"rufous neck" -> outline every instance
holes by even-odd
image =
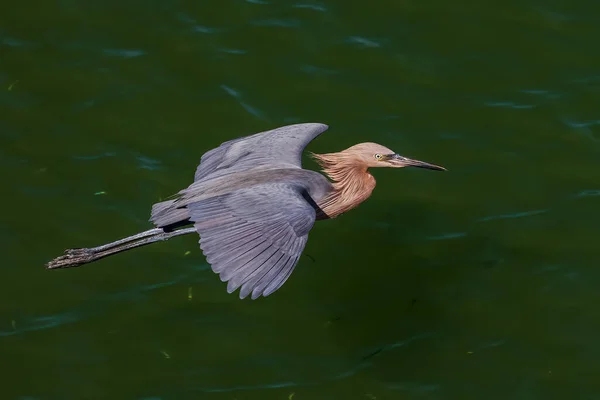
[[[365,165],[352,159],[342,152],[340,153],[318,154],[313,154],[313,156],[322,168],[322,172],[332,180],[333,191],[318,203],[318,205],[328,218],[334,218],[343,213],[355,208],[364,201],[369,198],[376,184],[374,177],[368,171]]]

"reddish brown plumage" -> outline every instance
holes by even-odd
[[[319,215],[317,219],[333,218],[356,207],[369,198],[376,185],[374,177],[368,172],[368,168],[377,167],[383,167],[400,168],[408,166],[412,166],[437,170],[446,170],[442,167],[400,156],[384,146],[374,143],[360,143],[340,152],[334,153],[319,154],[311,153],[312,156],[322,168],[324,173],[331,179],[333,190],[326,196],[318,201],[318,205],[325,215]]]
[[[375,179],[367,170],[367,166],[350,157],[340,156],[340,153],[332,153],[328,154],[314,154],[314,157],[323,169],[323,171],[332,181],[333,191],[317,204],[329,218],[333,218],[354,208],[367,199],[371,194],[376,185]]]
[[[337,153],[318,154],[312,153],[312,156],[322,168],[324,173],[331,179],[334,190],[327,196],[319,202],[319,206],[329,218],[333,218],[354,208],[369,198],[376,185],[375,178],[368,172],[368,168],[384,166],[375,156],[379,154],[389,154],[393,152],[383,146],[373,143],[361,143]]]

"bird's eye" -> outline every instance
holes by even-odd
[[[378,160],[381,160],[382,159],[382,155],[378,153],[373,156]]]

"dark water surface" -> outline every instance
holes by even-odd
[[[0,227],[0,358],[2,365],[1,399],[325,399],[600,399],[600,2],[588,0],[469,2],[212,0],[208,1],[62,1],[7,2],[0,13],[0,171],[4,191]],[[201,154],[225,140],[291,123],[312,121],[330,124],[330,130],[308,146],[312,152],[338,151],[361,141],[376,141],[405,155],[447,166],[447,174],[421,170],[376,170],[378,185],[370,201],[338,219],[316,224],[298,268],[283,288],[270,297],[251,302],[229,295],[204,260],[195,236],[183,237],[109,258],[80,269],[45,271],[42,265],[68,247],[93,246],[147,229],[150,205],[190,184]]]

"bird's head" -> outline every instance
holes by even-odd
[[[363,163],[367,168],[380,167],[402,168],[405,167],[415,167],[441,171],[447,171],[444,167],[417,160],[411,159],[400,155],[382,145],[375,143],[360,143],[345,150],[346,156],[353,157],[359,162]]]

